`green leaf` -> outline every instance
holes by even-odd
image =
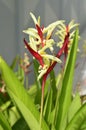
[[[28,92],[31,97],[31,98],[33,101],[34,102],[36,97],[37,91],[37,89],[36,84],[34,84],[30,86]]]
[[[3,96],[2,92],[1,94],[0,92],[0,106],[4,103]]]
[[[37,87],[37,89],[40,89],[41,88],[41,84],[40,80],[38,81],[37,79],[38,75],[38,71],[39,65],[37,61],[36,60],[36,59],[33,60],[34,66],[34,68],[35,80]]]
[[[73,117],[72,119],[67,126],[65,130],[79,130],[81,126],[86,119],[86,103],[83,105],[82,106],[76,113]]]
[[[56,86],[56,82],[54,70],[52,70],[50,74],[50,84],[53,91],[53,101],[55,101],[57,92]]]
[[[33,61],[34,68],[35,82],[37,90],[35,100],[35,104],[40,104],[41,98],[41,81],[37,79],[37,78],[39,74],[38,73],[39,65],[37,61],[36,60],[35,58]]]
[[[0,106],[0,111],[4,111],[5,110],[11,105],[11,101],[8,101],[4,103]]]
[[[30,130],[27,124],[23,118],[21,118],[13,125],[12,130]],[[22,125],[21,126],[21,124],[22,124]]]
[[[19,58],[19,56],[16,56],[13,61],[11,65],[11,68],[14,70],[18,62]]]
[[[7,117],[9,121],[11,126],[13,126],[15,123],[20,117],[21,116],[18,110],[14,105],[13,107],[9,108],[7,112]]]
[[[16,103],[18,107],[21,112],[27,123],[29,123],[29,125],[31,129],[32,130],[37,130],[35,129],[39,130],[40,127],[38,122],[34,117],[33,113],[26,107],[20,99],[16,97],[12,91],[10,91],[11,96],[13,97],[14,101],[16,101]],[[34,126],[33,124],[34,121]]]
[[[59,73],[56,78],[56,84],[57,90],[59,87],[60,89],[62,85],[63,75],[63,70],[60,72]]]
[[[0,124],[3,128],[5,130],[12,130],[7,120],[6,119],[6,118],[2,112],[0,112]]]
[[[44,107],[44,113],[43,111],[44,118],[46,121],[46,123],[47,121],[49,125],[50,123],[50,116],[52,108],[52,89],[51,87],[47,95]]]
[[[81,125],[80,129],[78,130],[86,130],[86,118]]]
[[[78,40],[78,30],[76,30],[74,38],[72,45],[71,51],[69,56],[68,63],[66,67],[66,68],[63,80],[61,92],[59,100],[59,107],[57,119],[56,124],[56,129],[60,130],[64,130],[64,128],[62,128],[62,127],[64,123],[65,118],[66,120],[66,115],[71,102],[72,89],[72,85],[74,72],[76,57],[77,52]]]
[[[38,130],[39,128],[39,126],[40,122],[39,124],[40,115],[36,108],[35,104],[33,102],[30,97],[28,93],[25,89],[23,85],[21,83],[17,78],[13,72],[10,68],[2,58],[1,56],[0,58],[0,68],[3,79],[6,84],[7,91],[12,99],[14,100],[20,111],[24,117],[24,118],[27,122],[28,126],[32,129],[31,130],[37,129]],[[42,129],[45,130],[43,129],[49,130],[49,129],[45,121],[43,119],[42,121]],[[35,126],[33,125],[36,124]]]
[[[0,124],[0,130],[4,130],[2,126]]]
[[[81,106],[81,101],[80,96],[77,92],[70,106],[68,113],[68,122],[70,122],[70,121],[73,117],[77,111],[78,111]]]

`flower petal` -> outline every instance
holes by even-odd
[[[47,59],[49,59],[53,61],[55,61],[59,63],[63,63],[62,62],[59,58],[52,55],[44,54],[42,56]]]
[[[30,52],[39,62],[42,67],[44,66],[44,64],[42,56],[37,52],[30,47],[25,39],[24,38],[24,42],[27,48]]]
[[[38,23],[36,18],[34,14],[31,12],[30,13],[30,14],[35,24],[37,24]]]
[[[38,30],[38,35],[39,35],[41,40],[43,40],[43,34],[41,29],[36,23],[37,32]]]

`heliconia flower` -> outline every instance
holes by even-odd
[[[80,24],[75,24],[73,19],[66,27],[65,24],[60,24],[62,25],[58,26],[58,30],[57,30],[56,34],[59,38],[60,39],[58,43],[57,42],[57,46],[61,48],[63,46],[65,35],[67,35],[68,32],[69,34],[69,42],[64,51],[65,51],[65,55],[69,54],[67,53],[70,52],[71,45],[73,40],[75,31],[76,29],[79,25]]]
[[[55,27],[61,24],[63,24],[64,21],[59,20],[61,21],[57,21],[51,24],[46,27],[42,27],[44,26],[40,27],[39,19],[38,21],[32,13],[30,13],[31,16],[35,24],[35,27],[37,28],[27,28],[29,29],[22,31],[25,33],[29,35],[29,41],[30,39],[29,43],[30,45],[34,50],[34,45],[36,50],[36,51],[40,50],[44,47],[43,46],[45,47],[47,44],[47,40],[51,39],[52,32],[54,31]],[[51,50],[53,50],[53,47],[48,48]],[[36,47],[40,46],[39,47],[39,48]],[[31,43],[34,42],[33,44]]]
[[[33,15],[35,14],[30,13],[31,16],[35,24],[35,28],[27,28],[29,29],[22,31],[25,33],[29,35],[29,45],[28,43],[24,38],[24,42],[27,48],[33,56],[34,57],[36,58],[39,63],[39,71],[38,69],[39,74],[38,79],[40,79],[44,75],[48,75],[51,70],[52,69],[53,69],[57,62],[58,63],[62,63],[62,61],[60,59],[61,56],[64,52],[64,56],[66,60],[67,55],[70,50],[70,46],[71,46],[74,35],[75,30],[74,30],[78,25],[79,24],[74,24],[74,20],[71,21],[67,26],[65,25],[63,20],[57,21],[52,23],[46,27],[42,26],[40,26],[40,18],[39,16],[37,20],[35,16]],[[58,51],[56,55],[54,53],[54,46],[59,47],[60,47],[59,53]],[[54,41],[53,35],[57,35],[60,40],[59,42]],[[57,31],[56,32],[54,31],[57,27]],[[48,54],[48,50],[50,51]]]
[[[29,35],[29,45],[28,43],[24,38],[24,42],[30,52],[33,56],[34,57],[37,59],[40,64],[39,65],[39,67],[41,64],[42,68],[40,70],[40,67],[39,68],[39,74],[38,79],[40,79],[46,72],[49,67],[53,62],[54,61],[59,63],[63,63],[62,62],[59,58],[54,55],[53,56],[54,46],[53,48],[54,44],[56,44],[53,38],[52,39],[52,34],[55,28],[56,27],[61,24],[63,24],[64,21],[57,21],[51,24],[46,27],[40,27],[40,20],[37,20],[33,14],[31,12],[30,14],[35,24],[35,28],[27,28],[29,29],[22,31],[25,33]],[[47,52],[47,50],[50,50],[50,53]]]

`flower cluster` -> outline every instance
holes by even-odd
[[[60,57],[64,52],[65,56],[66,57],[68,53],[68,52],[70,49],[71,44],[73,39],[75,30],[74,30],[78,25],[79,24],[74,24],[74,21],[71,21],[67,26],[63,23],[66,22],[62,20],[54,22],[46,27],[40,25],[40,18],[39,16],[37,20],[36,18],[31,12],[30,14],[34,22],[35,26],[35,28],[27,28],[29,29],[22,31],[25,33],[29,35],[29,44],[24,38],[24,42],[26,46],[30,52],[33,56],[34,57],[37,59],[40,64],[39,69],[39,74],[38,79],[39,79],[46,74],[47,76],[48,74],[53,68],[57,62],[60,63],[62,63],[62,60],[61,62]],[[56,47],[60,47],[60,51],[56,54],[55,54],[54,50],[54,46]],[[53,36],[57,36],[59,40],[58,42],[54,40]]]

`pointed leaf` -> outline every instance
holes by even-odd
[[[0,124],[3,128],[5,130],[12,130],[7,120],[6,119],[6,118],[2,112],[0,112]]]
[[[17,78],[13,72],[10,68],[2,58],[1,56],[0,59],[0,69],[2,73],[1,72],[4,82],[6,83],[7,89],[8,92],[11,97],[15,102],[19,109],[22,114],[27,122],[28,126],[32,129],[30,130],[34,130],[35,126],[37,128],[39,128],[39,121],[40,117],[39,113],[36,108],[36,107],[28,94],[24,87],[21,83]],[[42,124],[42,128],[48,130],[49,130],[49,129],[45,121],[43,119]],[[32,125],[33,121],[35,122],[33,123],[37,125],[36,126]],[[29,119],[32,119],[32,124],[31,122]],[[23,107],[23,111],[22,109]],[[26,115],[28,116],[25,116]]]
[[[79,130],[81,126],[86,119],[86,103],[83,105],[82,106],[76,113],[72,119],[67,126],[65,130]]]
[[[74,72],[76,57],[77,52],[78,40],[78,30],[76,30],[75,35],[72,46],[69,58],[68,63],[66,67],[66,68],[63,80],[61,93],[59,101],[59,107],[57,119],[56,126],[57,129],[58,127],[58,130],[62,130],[62,125],[63,127],[64,120],[66,117],[67,112],[71,102],[72,89],[72,85]]]
[[[28,126],[23,118],[21,118],[13,125],[12,130],[30,130],[28,127]],[[21,126],[21,124],[22,124],[22,125]]]
[[[56,96],[57,91],[56,86],[56,82],[54,70],[53,69],[50,73],[50,79],[51,87],[53,91],[53,95],[56,99],[55,95]]]
[[[74,115],[79,109],[81,106],[81,101],[80,96],[77,92],[70,106],[68,113],[68,122],[71,120]]]
[[[39,127],[39,122],[35,119],[33,114],[24,104],[20,99],[15,96],[13,92],[8,89],[9,92],[11,96],[14,100],[14,102],[15,100],[18,107],[21,112],[27,123],[27,125],[28,123],[31,129],[32,130],[37,130],[35,129],[39,130],[40,126]],[[34,126],[33,124],[34,121]]]
[[[45,104],[44,109],[44,113],[43,114],[46,121],[46,123],[47,121],[49,125],[50,123],[50,116],[52,108],[52,89],[51,87],[49,92],[48,92]]]

